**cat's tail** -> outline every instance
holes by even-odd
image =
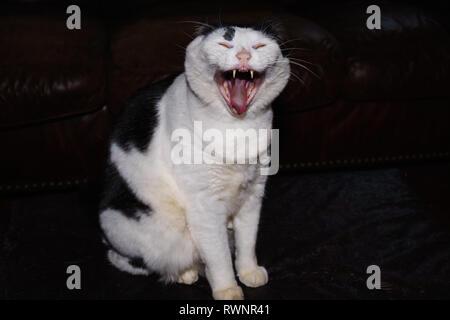
[[[114,250],[110,248],[107,253],[108,259],[113,266],[122,271],[127,272],[134,275],[149,275],[149,271],[145,267],[144,263],[138,259],[132,259],[121,255]]]

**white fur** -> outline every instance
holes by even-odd
[[[193,40],[186,50],[185,72],[176,79],[158,103],[159,123],[148,148],[144,153],[134,148],[127,152],[115,144],[111,145],[111,160],[137,197],[152,208],[153,212],[148,216],[143,215],[140,220],[133,220],[114,210],[106,210],[100,214],[101,225],[110,243],[124,255],[142,257],[151,271],[161,274],[166,280],[193,283],[200,265],[205,265],[205,273],[213,292],[213,296],[218,299],[230,298],[237,299],[244,297],[236,283],[227,236],[227,221],[232,221],[235,236],[237,273],[244,284],[252,287],[266,284],[268,279],[266,270],[258,265],[255,253],[255,245],[260,211],[266,178],[260,174],[259,164],[199,165],[174,165],[170,159],[171,143],[171,133],[179,127],[193,131],[193,121],[202,121],[204,129],[213,128],[220,130],[225,137],[225,129],[271,129],[272,115],[270,104],[286,85],[290,72],[288,59],[283,57],[276,42],[259,32],[249,29],[236,28],[232,50],[217,45],[225,31],[219,29],[206,36],[200,36]],[[234,66],[236,52],[243,48],[253,53],[251,62],[253,70],[266,71],[266,78],[243,118],[231,114],[213,79],[216,70],[226,70]],[[142,273],[131,269],[116,256],[109,260],[121,270],[133,273]],[[267,45],[255,51],[251,46],[262,41]]]

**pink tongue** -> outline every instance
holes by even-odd
[[[245,80],[235,79],[234,85],[231,86],[230,99],[232,108],[236,110],[238,114],[241,114],[245,112],[247,108],[247,93],[246,82]]]

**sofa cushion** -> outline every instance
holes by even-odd
[[[450,132],[448,128],[448,121],[450,117],[449,98],[444,98],[396,101],[361,101],[341,99],[330,105],[303,112],[277,112],[275,126],[280,129],[280,163],[285,166],[301,169],[363,165],[371,165],[401,161],[419,161],[429,159],[450,159]]]
[[[34,11],[17,12],[13,10],[0,12],[0,109],[2,113],[0,120],[0,127],[11,127],[28,124],[80,114],[100,109],[105,105],[105,72],[106,36],[103,24],[89,14],[90,10],[82,10],[82,30],[69,30],[66,26],[66,16],[65,9],[49,12],[42,9]]]
[[[369,16],[366,12],[367,5],[363,3],[357,4],[341,4],[334,6],[327,6],[314,14],[317,22],[333,33],[341,44],[346,58],[346,74],[343,80],[343,89],[342,94],[344,98],[365,100],[431,98],[450,96],[448,85],[450,81],[450,35],[445,26],[445,21],[433,12],[411,6],[379,2],[381,13],[381,29],[369,30],[366,26],[366,21]]]
[[[0,160],[0,192],[35,191],[41,189],[55,189],[66,188],[80,183],[87,177],[98,176],[102,175],[107,148],[106,142],[111,124],[110,114],[105,106],[101,110],[95,112],[40,124],[0,131],[1,150],[7,150]]]

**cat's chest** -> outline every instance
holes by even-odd
[[[238,202],[248,196],[252,191],[256,179],[259,172],[256,165],[218,165],[216,166],[209,166],[208,171],[209,183],[211,188],[210,191],[221,200],[228,202],[233,201]]]

